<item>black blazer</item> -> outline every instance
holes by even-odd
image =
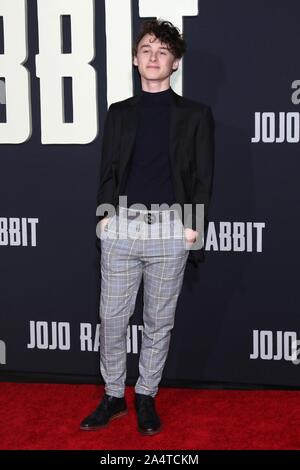
[[[204,228],[206,232],[208,221],[208,206],[211,198],[214,168],[214,121],[211,109],[209,106],[178,95],[172,88],[170,111],[170,139],[169,144],[170,166],[176,201],[182,208],[183,214],[183,203],[192,203],[193,214],[197,203],[204,204]],[[102,150],[102,158],[100,168],[100,183],[97,198],[97,206],[106,202],[117,208],[118,196],[122,194],[134,145],[138,118],[138,114],[141,92],[130,98],[111,104],[107,112],[104,127]],[[204,248],[191,250],[187,260],[196,266],[204,260]],[[195,216],[191,224],[185,225],[195,229]],[[97,238],[97,248],[101,250],[101,245]]]

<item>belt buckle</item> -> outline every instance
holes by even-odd
[[[154,223],[156,219],[154,214],[152,214],[149,212],[147,212],[144,216],[144,221],[148,223],[149,224],[150,224]]]

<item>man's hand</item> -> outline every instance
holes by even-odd
[[[104,218],[100,220],[100,231],[102,232],[109,221],[110,219],[110,217],[106,217],[108,216],[104,217]]]
[[[199,232],[191,229],[192,228],[186,228],[184,229],[185,239],[187,243],[193,244],[197,239],[199,235]]]

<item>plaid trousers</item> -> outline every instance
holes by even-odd
[[[177,301],[182,287],[186,263],[189,252],[184,236],[183,224],[179,218],[170,221],[169,217],[158,218],[149,225],[149,220],[160,211],[138,211],[138,216],[129,221],[128,216],[131,209],[127,210],[112,217],[101,232],[101,290],[99,311],[100,317],[100,369],[105,385],[105,394],[123,398],[125,391],[127,348],[127,329],[130,318],[134,312],[137,294],[143,276],[144,291],[143,322],[144,324],[139,362],[139,376],[135,386],[135,392],[153,396],[157,394],[169,348],[171,332],[174,323]],[[173,211],[163,211],[167,216]],[[149,236],[150,225],[152,230]]]

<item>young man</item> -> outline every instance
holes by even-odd
[[[131,98],[111,104],[107,114],[103,139],[100,186],[98,194],[98,206],[105,207],[100,219],[101,261],[100,336],[100,366],[105,385],[105,393],[95,411],[83,420],[80,426],[81,430],[95,430],[107,425],[109,421],[128,413],[124,396],[126,373],[126,336],[128,323],[134,311],[137,292],[142,278],[144,283],[143,335],[139,363],[139,377],[135,386],[135,404],[139,430],[142,434],[151,435],[161,431],[161,422],[155,407],[155,400],[169,348],[170,337],[174,322],[176,306],[181,289],[187,260],[191,261],[195,266],[204,259],[202,244],[198,250],[194,248],[199,239],[204,240],[197,219],[196,205],[204,206],[204,230],[207,226],[207,209],[211,197],[214,161],[214,123],[210,107],[177,95],[170,86],[170,76],[177,68],[186,48],[185,42],[178,30],[168,21],[151,20],[144,22],[133,49],[133,64],[138,67],[141,79],[141,92]],[[185,204],[192,208],[187,217],[178,210],[178,205],[184,212]],[[153,205],[168,205],[166,210],[154,210]],[[127,195],[127,205],[119,200]],[[110,213],[110,207],[117,210],[116,214]],[[127,230],[130,221],[130,234]],[[137,208],[140,204],[144,209]]]

